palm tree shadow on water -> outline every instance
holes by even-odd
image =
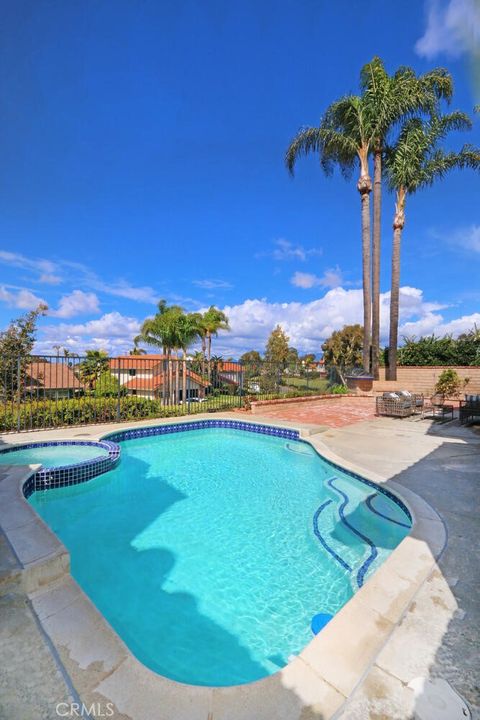
[[[307,668],[287,679],[280,673],[265,677],[265,668],[255,659],[237,636],[201,612],[201,599],[190,593],[168,588],[177,559],[174,553],[163,547],[154,547],[138,550],[132,544],[135,538],[178,502],[187,497],[158,474],[154,481],[162,484],[162,492],[149,493],[140,478],[148,471],[148,465],[141,460],[129,458],[125,473],[118,478],[112,472],[96,478],[94,483],[70,488],[64,506],[69,516],[63,523],[63,533],[67,546],[71,546],[72,574],[102,614],[140,662],[161,675],[188,684],[188,673],[193,667],[195,683],[215,687],[214,701],[224,708],[229,707],[237,720],[324,720],[316,702],[324,690],[312,688],[311,672]],[[219,679],[227,674],[236,678],[236,685],[251,683],[248,688],[219,686]],[[91,496],[76,509],[75,498],[86,494]],[[82,545],[82,557],[75,553],[74,538]],[[271,657],[271,661],[281,665],[281,658]],[[236,597],[232,594],[232,606],[235,611]],[[193,699],[192,718],[196,717]]]
[[[187,682],[194,680],[196,684],[217,685],[221,677],[234,676],[240,683],[262,678],[266,670],[254,659],[236,636],[200,611],[201,599],[187,592],[176,590],[171,578],[177,558],[171,550],[160,546],[162,536],[156,536],[151,547],[146,543],[139,549],[133,545],[134,540],[175,504],[187,497],[161,477],[152,478],[145,484],[141,480],[148,471],[148,465],[139,459],[128,457],[128,474],[115,478],[115,492],[111,492],[111,481],[107,476],[100,490],[111,497],[108,514],[97,526],[95,542],[87,553],[83,554],[81,564],[76,562],[72,553],[72,568],[75,576],[94,602],[139,660],[155,671],[172,679]],[[131,486],[137,482],[138,495]],[[157,484],[152,493],[152,480]],[[113,553],[118,561],[112,562]],[[196,539],[192,531],[192,543]],[[235,595],[231,604],[235,607]]]

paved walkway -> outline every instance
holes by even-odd
[[[375,402],[373,398],[365,397],[343,397],[334,399],[323,399],[294,403],[288,403],[268,406],[259,406],[256,410],[255,415],[278,420],[285,420],[298,423],[320,425],[338,428],[375,418]]]
[[[468,701],[474,720],[480,720],[480,666],[478,660],[478,650],[480,646],[480,567],[478,562],[480,465],[480,431],[461,427],[456,423],[435,424],[427,420],[382,418],[324,432],[321,437],[329,448],[344,458],[407,487],[420,495],[437,510],[445,523],[448,534],[448,544],[438,562],[438,570],[423,587],[378,662],[389,668],[389,673],[381,673],[376,665],[350,700],[341,720],[410,720],[409,703],[405,688],[415,677],[445,678]]]

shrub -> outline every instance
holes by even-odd
[[[330,388],[330,393],[333,394],[346,394],[348,393],[348,389],[345,385],[337,384],[336,385],[332,385]]]
[[[435,392],[450,396],[457,397],[464,386],[467,384],[468,380],[462,380],[454,369],[448,368],[441,373],[435,387]]]

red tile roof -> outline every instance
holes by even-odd
[[[76,376],[71,368],[64,362],[59,363],[55,362],[50,363],[44,362],[31,362],[26,367],[26,386],[31,390],[35,388],[50,389],[65,389],[80,390],[84,389],[84,385]]]
[[[165,375],[163,373],[150,378],[133,377],[126,383],[122,386],[128,389],[137,389],[154,391],[164,384]],[[187,370],[187,376],[196,383],[205,387],[209,385],[208,381],[202,379],[202,377],[193,371]],[[173,378],[175,378],[176,373],[173,373]]]
[[[228,361],[219,364],[219,372],[242,372],[243,367],[240,363]]]
[[[124,356],[120,356],[110,359],[109,363],[110,369],[124,371],[122,370],[139,369],[137,370],[151,371],[160,364],[163,360],[167,359],[167,356],[160,354],[144,354],[146,355],[132,356],[128,355]]]

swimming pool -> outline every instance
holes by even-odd
[[[274,673],[312,639],[312,619],[319,613],[334,615],[406,535],[411,525],[408,512],[396,498],[383,493],[378,487],[355,478],[321,458],[311,446],[288,433],[286,437],[225,427],[196,427],[193,422],[189,432],[165,431],[160,435],[122,439],[119,433],[110,438],[120,443],[123,457],[115,469],[80,485],[33,493],[28,500],[70,550],[72,574],[139,660],[161,675],[189,684],[219,686],[247,683]]]
[[[108,456],[108,450],[99,443],[83,441],[65,441],[54,443],[50,442],[42,443],[33,443],[9,447],[0,449],[0,464],[24,465],[39,464],[51,468],[75,464],[103,456]]]

